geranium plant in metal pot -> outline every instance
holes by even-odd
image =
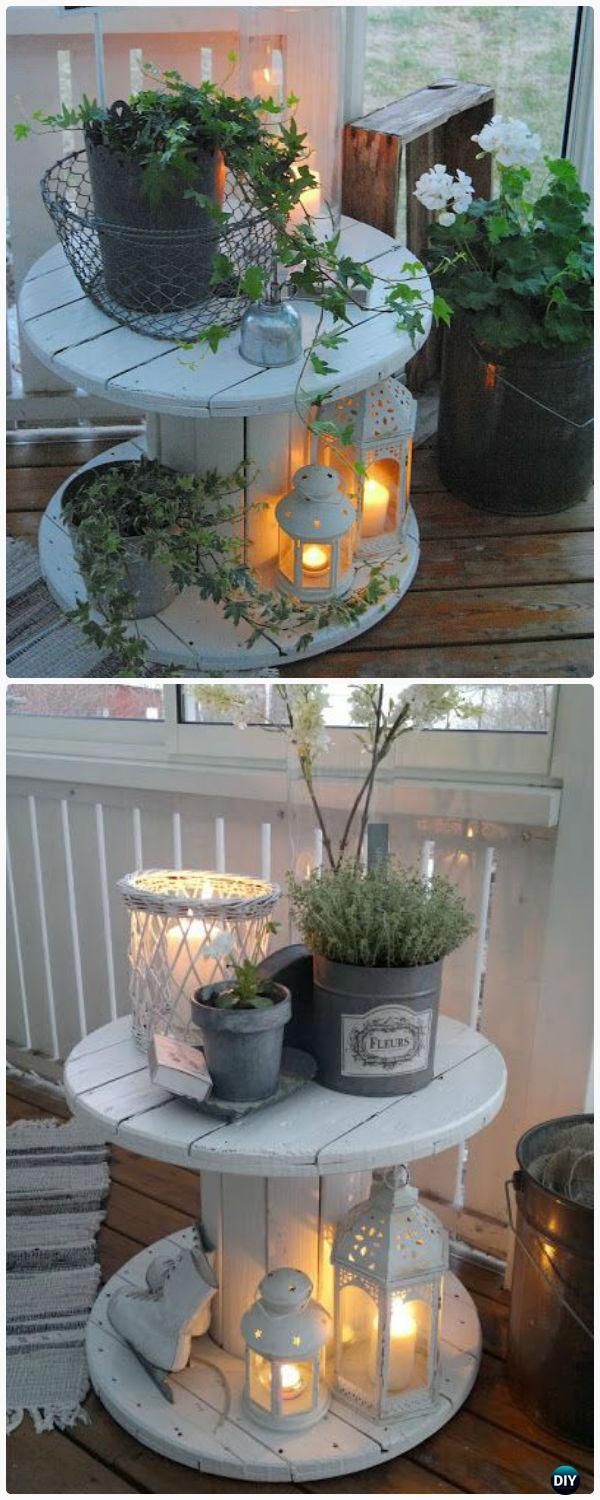
[[[284,1028],[291,1016],[291,998],[288,988],[263,977],[257,964],[249,959],[239,963],[231,962],[231,979],[199,988],[192,1002],[192,1018],[202,1032],[204,1052],[216,1095],[221,1099],[238,1102],[255,1102],[269,1098],[276,1092],[281,1064]],[[210,956],[223,957],[233,946],[232,934],[220,933],[203,950]],[[275,931],[275,924],[271,923],[268,930]]]
[[[289,890],[293,911],[305,941],[313,955],[314,996],[313,1045],[319,1068],[318,1081],[341,1092],[393,1095],[417,1091],[432,1079],[443,958],[461,944],[474,928],[461,894],[443,877],[426,878],[391,861],[366,870],[352,862],[332,871],[314,872],[305,883],[290,879]]]
[[[474,139],[494,160],[500,188],[493,200],[474,199],[471,179],[461,170],[453,177],[441,163],[419,177],[414,194],[434,215],[430,236],[433,283],[446,301],[438,438],[439,470],[444,481],[478,507],[502,513],[545,513],[567,508],[583,500],[591,483],[593,458],[593,231],[589,219],[589,197],[582,189],[573,163],[544,156],[546,174],[541,190],[532,193],[532,167],[541,157],[540,140],[524,122],[495,115]]]

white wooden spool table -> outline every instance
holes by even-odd
[[[146,443],[121,444],[92,461],[91,467],[115,457],[137,457],[141,447],[166,464],[187,472],[216,468],[226,475],[246,459],[257,465],[258,477],[240,498],[247,558],[258,568],[265,588],[273,586],[277,548],[275,504],[289,490],[293,472],[311,457],[306,430],[295,411],[296,389],[303,360],[279,370],[256,369],[240,357],[238,328],[221,345],[218,353],[185,351],[174,343],[142,335],[118,324],[85,296],[59,245],[35,262],[23,285],[19,305],[22,332],[38,358],[70,383],[147,415]],[[412,582],[418,563],[420,533],[411,508],[404,550],[385,561],[383,569],[399,583],[380,604],[371,606],[353,626],[329,626],[316,632],[310,646],[297,650],[298,635],[286,637],[279,647],[261,639],[248,649],[249,626],[233,626],[212,603],[200,600],[196,589],[187,589],[160,615],[136,622],[156,661],[196,671],[253,675],[332,648],[369,628],[396,606]],[[402,368],[429,333],[431,314],[424,315],[424,331],[413,345],[407,335],[396,332],[392,315],[382,310],[385,284],[376,282],[367,309],[352,309],[348,339],[335,354],[336,377],[303,377],[313,397],[330,389],[335,378],[337,395],[353,395]],[[40,559],[45,580],[59,607],[68,611],[86,592],[61,515],[62,486],[51,499],[40,528]],[[369,263],[376,276],[401,278],[403,265],[416,259],[404,247],[376,229],[346,218],[342,223],[341,251]],[[298,301],[305,349],[310,344],[319,314],[313,303]],[[415,282],[428,304],[434,294],[424,272]],[[372,558],[358,566],[356,585],[366,582]]]
[[[309,1274],[321,1301],[331,1310],[333,1283],[329,1254],[337,1222],[355,1202],[367,1197],[372,1167],[407,1162],[439,1152],[480,1131],[502,1107],[507,1071],[500,1052],[479,1033],[444,1016],[439,1025],[434,1078],[427,1088],[411,1096],[378,1098],[334,1093],[312,1082],[287,1100],[227,1125],[150,1083],[145,1057],[132,1041],[129,1017],[103,1027],[75,1047],[65,1067],[65,1085],[71,1108],[102,1126],[106,1137],[133,1151],[200,1171],[203,1224],[217,1249],[218,1295],[213,1302],[210,1334],[194,1341],[191,1363],[183,1373],[167,1377],[174,1401],[170,1404],[111,1327],[106,1303],[118,1285],[143,1286],[147,1266],[158,1246],[142,1251],[111,1279],[97,1299],[88,1324],[87,1351],[92,1383],[107,1409],[129,1432],[154,1450],[200,1470],[252,1481],[278,1483],[330,1477],[370,1467],[413,1447],[449,1420],[466,1398],[476,1377],[480,1356],[480,1326],[472,1299],[451,1272],[444,1281],[440,1396],[432,1413],[381,1426],[335,1400],[323,1420],[307,1432],[288,1436],[255,1428],[240,1407],[243,1371],[240,1319],[265,1271],[286,1264]],[[187,1243],[191,1229],[159,1243],[162,1250]]]

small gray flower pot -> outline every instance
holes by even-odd
[[[312,1050],[318,1064],[317,1081],[332,1090],[373,1096],[406,1094],[423,1088],[432,1079],[442,971],[442,961],[428,965],[403,968],[371,968],[335,963],[315,953],[313,957],[314,984]]]
[[[198,989],[192,1003],[192,1020],[201,1029],[206,1060],[216,1097],[235,1102],[250,1102],[270,1098],[277,1090],[281,1062],[284,1028],[291,1016],[291,995],[285,986],[266,981],[262,991],[277,1001],[270,1009],[219,1009],[207,1002],[214,995],[231,988],[231,982],[225,981]]]

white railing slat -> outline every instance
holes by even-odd
[[[106,956],[106,964],[110,1011],[111,1019],[117,1019],[117,1010],[112,933],[107,867],[104,819],[104,812],[102,803],[95,803],[95,810],[97,843],[99,866],[101,898]]]
[[[271,836],[271,824],[264,821],[261,825],[261,878],[267,882],[271,882],[271,863],[272,859]]]
[[[79,931],[76,901],[75,884],[68,804],[65,799],[61,799],[61,821],[62,825],[68,899],[75,978],[78,1017],[82,1037],[87,1036],[88,1029],[86,1015]]]
[[[222,816],[215,819],[215,867],[217,874],[225,873],[226,869],[225,836],[225,820]]]
[[[132,811],[134,854],[134,863],[136,870],[140,870],[144,867],[143,854],[143,844],[142,833],[141,812],[138,807],[133,807]]]
[[[174,868],[179,870],[183,868],[182,847],[182,839],[181,816],[179,812],[174,812],[172,817],[173,835],[173,850]]]
[[[26,1048],[31,1049],[33,1044],[29,1013],[29,1007],[23,960],[20,932],[19,916],[15,893],[11,854],[8,836],[8,829],[5,834],[7,867],[7,881],[11,916],[20,989],[21,1004]]]
[[[46,986],[46,994],[54,1059],[60,1057],[59,1048],[55,1002],[49,943],[39,837],[35,796],[31,793],[27,799],[28,805],[36,887],[39,907],[40,929]]]

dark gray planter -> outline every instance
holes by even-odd
[[[423,1088],[432,1078],[442,970],[442,961],[428,965],[404,968],[368,968],[336,963],[315,954],[313,958],[314,987],[313,1052],[318,1064],[317,1082],[336,1091],[377,1096],[406,1094]]]
[[[169,567],[165,564],[142,556],[143,539],[139,537],[123,537],[127,586],[138,598],[129,618],[142,618],[161,612],[175,599],[180,591],[172,579]],[[115,469],[122,471],[123,460],[116,463],[101,464],[74,476],[65,487],[62,498],[62,508],[71,503],[79,491],[84,489],[94,476]],[[71,539],[76,560],[80,561],[77,526],[65,520]],[[104,602],[100,598],[93,601],[101,611]]]
[[[175,311],[199,303],[209,292],[213,258],[219,244],[219,228],[208,210],[183,194],[188,186],[174,173],[170,182],[165,175],[165,192],[158,203],[151,203],[143,189],[143,166],[127,154],[86,139],[86,146],[95,217],[102,222],[97,229],[108,293],[124,307],[148,313]],[[220,204],[223,198],[225,176],[222,153],[208,149],[197,151],[195,190]]]
[[[266,981],[263,991],[278,1001],[272,1008],[256,1010],[218,1009],[206,1002],[210,996],[231,988],[229,980],[198,990],[192,1004],[192,1020],[201,1029],[206,1060],[213,1083],[216,1097],[230,1101],[249,1102],[268,1098],[276,1092],[281,1064],[284,1028],[291,1015],[291,999],[289,991],[285,986]]]

